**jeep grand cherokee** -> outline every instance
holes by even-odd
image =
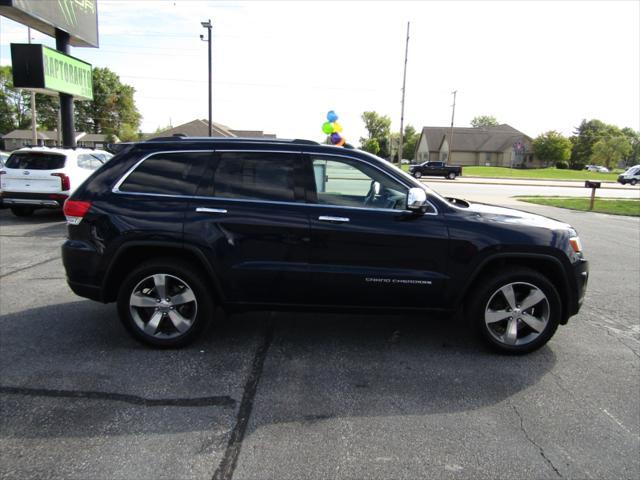
[[[578,312],[586,290],[588,268],[576,230],[565,223],[516,210],[444,198],[385,161],[359,150],[322,145],[304,140],[166,138],[122,146],[123,150],[79,187],[63,207],[68,223],[68,239],[61,248],[69,285],[76,294],[102,302],[117,302],[119,315],[125,327],[136,339],[158,347],[178,347],[191,342],[214,315],[215,304],[226,308],[286,308],[364,310],[463,312],[490,346],[507,353],[526,353],[544,345],[561,325]]]

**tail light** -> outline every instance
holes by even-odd
[[[65,201],[63,209],[64,214],[66,217],[68,224],[73,225],[78,225],[82,220],[91,207],[91,202],[85,201],[68,200]]]
[[[53,173],[50,175],[59,177],[61,180],[61,189],[62,191],[66,191],[70,190],[70,179],[66,174],[62,173]]]

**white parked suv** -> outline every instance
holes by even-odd
[[[71,149],[40,147],[29,147],[14,151],[5,162],[4,168],[0,171],[0,186],[4,206],[9,207],[15,216],[30,216],[36,208],[48,208],[61,209],[67,197],[98,168],[111,158],[111,154],[105,151],[82,148]]]

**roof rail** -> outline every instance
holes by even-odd
[[[256,137],[190,137],[183,134],[174,134],[173,136],[157,137],[146,140],[145,142],[153,142],[182,141],[203,141],[226,142],[245,142],[268,143],[286,143],[302,145],[319,145],[317,141],[302,139],[285,139]]]

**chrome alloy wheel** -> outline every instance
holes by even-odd
[[[133,290],[129,300],[129,308],[131,316],[138,328],[147,335],[160,339],[171,339],[184,334],[191,329],[196,318],[197,312],[197,302],[194,292],[188,284],[176,276],[160,273],[146,277],[137,284]]]
[[[529,283],[521,282],[514,282],[501,287],[492,294],[485,308],[484,318],[487,329],[491,336],[499,342],[509,346],[519,346],[531,343],[544,331],[548,324],[550,316],[550,307],[548,298],[541,289]]]

